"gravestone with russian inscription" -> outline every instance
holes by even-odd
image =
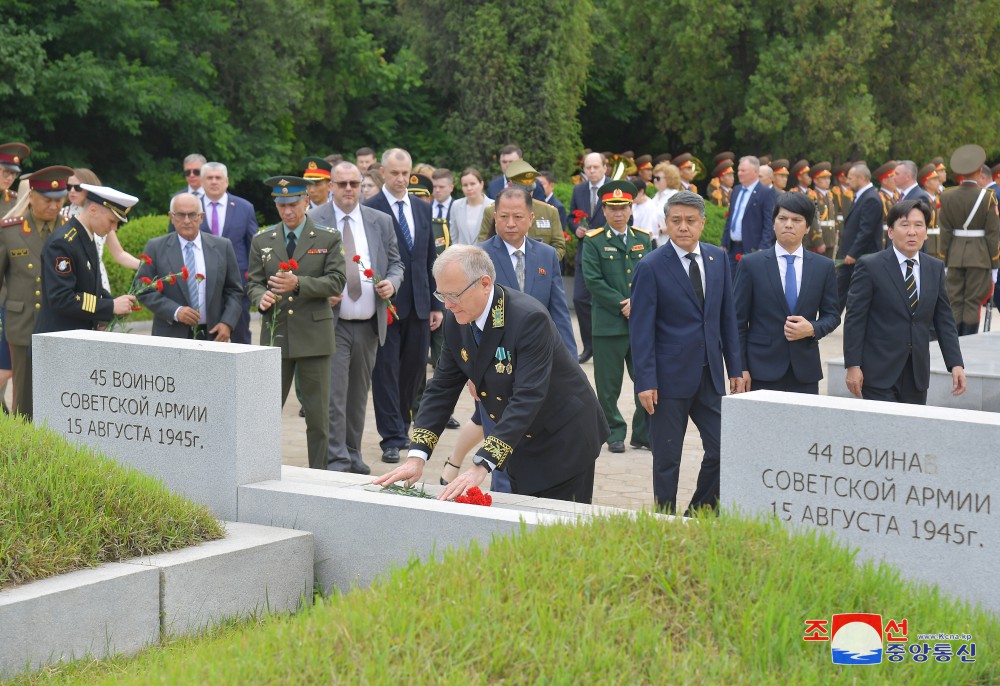
[[[888,561],[911,580],[937,584],[943,591],[1000,612],[1000,595],[996,591],[996,569],[1000,559],[1000,528],[995,510],[1000,504],[1000,417],[996,413],[764,391],[725,397],[722,404],[721,505],[748,513],[770,513],[793,527],[816,529],[834,534],[840,541],[858,549],[862,559]]]
[[[33,362],[34,421],[121,462],[162,479],[168,487],[210,507],[219,518],[236,520],[238,486],[280,478],[280,351],[275,348],[90,331],[71,331],[33,336],[32,352]]]

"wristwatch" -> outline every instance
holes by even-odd
[[[480,465],[487,469],[487,472],[490,473],[495,470],[495,466],[483,457],[477,454],[473,456],[472,461],[474,465]]]

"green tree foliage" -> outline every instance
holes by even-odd
[[[582,145],[577,117],[591,55],[592,34],[589,23],[593,10],[590,0],[553,0],[542,4],[535,0],[479,1],[457,0],[399,0],[403,18],[410,31],[411,43],[429,65],[428,80],[439,102],[446,130],[454,142],[451,154],[444,161],[454,165],[475,164],[493,171],[498,149],[508,143],[517,143],[525,150],[525,158],[538,168],[550,167],[565,175],[574,167]]]

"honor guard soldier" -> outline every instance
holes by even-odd
[[[939,184],[942,193],[946,187],[950,187],[955,184],[948,182],[947,173],[947,168],[942,157],[938,156],[933,158],[931,162],[935,167],[938,174]]]
[[[880,197],[883,205],[884,215],[888,215],[888,210],[900,199],[896,189],[894,173],[898,162],[891,160],[878,167],[873,172],[873,180],[879,185]]]
[[[940,203],[941,187],[937,170],[934,164],[927,164],[918,171],[917,181],[921,188],[931,197],[931,220],[928,224],[927,237],[924,247],[926,252],[940,259],[945,259],[940,247]]]
[[[822,232],[823,250],[816,250],[822,254],[834,255],[838,244],[837,205],[831,189],[832,171],[830,162],[820,162],[813,166],[811,171],[816,199],[814,203],[817,209],[817,219]]]
[[[346,282],[345,261],[340,232],[335,229],[318,226],[306,214],[308,207],[307,187],[311,182],[301,177],[275,176],[266,180],[282,221],[260,231],[251,242],[249,273],[247,292],[252,306],[262,313],[261,345],[271,344],[270,329],[274,326],[275,336],[272,342],[281,349],[281,398],[284,405],[294,377],[298,372],[303,398],[309,467],[326,470],[329,433],[330,366],[335,344],[333,311],[329,304],[329,297],[341,294]]]
[[[302,177],[313,182],[307,187],[310,200],[310,210],[320,206],[330,201],[332,164],[324,158],[315,156],[305,157],[301,164],[304,169]]]
[[[844,162],[834,169],[835,184],[831,188],[836,210],[834,218],[836,222],[835,234],[839,239],[843,231],[845,218],[853,202],[854,194],[847,181],[847,175],[852,165],[852,162]],[[832,256],[836,255],[836,248],[829,255]]]
[[[711,192],[711,202],[717,206],[722,207],[729,207],[732,188],[735,179],[733,167],[733,160],[724,158],[715,165],[712,174],[712,181],[710,185],[714,186]]]
[[[790,170],[794,185],[787,191],[791,193],[801,193],[807,196],[817,209],[811,224],[802,244],[805,248],[814,252],[825,252],[825,247],[823,235],[818,217],[820,213],[818,194],[811,188],[812,178],[810,174],[811,169],[807,160],[801,159]]]
[[[431,202],[433,190],[433,183],[430,178],[422,174],[411,174],[407,190],[408,193],[417,197],[423,201],[429,203]]]
[[[10,189],[21,170],[21,164],[30,154],[30,147],[22,143],[7,143],[0,146],[0,196],[0,218],[4,217],[14,205],[17,199],[17,192]]]
[[[598,398],[611,431],[608,441],[610,452],[620,453],[625,451],[624,442],[627,424],[617,406],[623,379],[623,364],[634,383],[635,379],[628,327],[629,322],[632,274],[638,261],[651,250],[651,234],[628,224],[637,189],[628,181],[610,181],[597,191],[603,205],[606,225],[587,232],[582,261],[584,279],[593,299],[592,322],[593,330],[594,374]],[[636,397],[632,420],[631,445],[637,447],[649,447],[645,412]],[[651,355],[654,351],[642,350],[638,354]]]
[[[975,178],[986,159],[985,149],[977,145],[965,145],[954,151],[950,161],[951,170],[962,179],[957,187],[948,189],[941,195],[940,224],[941,251],[945,254],[947,290],[960,336],[978,333],[980,309],[992,292],[1000,259],[1000,222],[996,196],[989,188],[979,188]]]
[[[652,185],[652,178],[654,166],[651,155],[647,154],[639,155],[635,160],[636,170],[635,185],[643,185],[648,187]]]
[[[698,171],[694,156],[690,153],[684,153],[674,158],[672,162],[680,171],[682,189],[698,193],[697,185],[692,182]]]
[[[784,158],[779,158],[772,161],[770,165],[773,172],[773,188],[777,193],[786,192],[789,174],[789,168],[790,164],[788,160]]]
[[[27,198],[21,198],[14,208],[17,213],[0,222],[0,288],[6,287],[7,295],[4,333],[10,348],[14,385],[13,410],[30,419],[32,410],[31,393],[32,389],[30,352],[31,338],[42,304],[42,253],[45,243],[64,222],[58,216],[67,194],[66,181],[74,173],[70,167],[55,166],[42,169],[27,177],[30,190]]]
[[[561,261],[565,253],[565,238],[561,221],[556,208],[534,197],[531,206],[536,219],[528,233],[529,237],[551,246],[555,249]],[[509,163],[506,172],[510,183],[526,187],[529,191],[533,189],[538,172],[528,163],[523,160],[516,160]],[[485,208],[477,241],[481,243],[496,234],[494,216],[496,208],[493,204]]]
[[[725,151],[714,156],[711,163],[712,175],[708,185],[709,200],[718,206],[728,206],[728,197],[725,205],[720,204],[723,195],[728,195],[728,193],[720,193],[717,199],[715,191],[719,190],[723,185],[721,177],[724,163],[728,160],[730,169],[735,167],[735,154],[730,151]],[[734,178],[731,179],[727,190],[731,191],[733,186]],[[715,172],[719,172],[718,176]]]

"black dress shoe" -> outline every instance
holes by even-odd
[[[348,472],[362,475],[370,475],[371,471],[370,467],[365,463],[361,461],[360,465],[352,465]],[[397,462],[398,460],[398,452],[397,454]]]
[[[625,448],[624,441],[612,441],[608,443],[610,452],[615,453],[625,453]]]
[[[630,440],[630,445],[632,448],[639,449],[650,450],[650,446],[646,443],[634,440]]]
[[[399,449],[394,447],[387,448],[383,451],[382,460],[383,462],[392,464],[397,463],[400,461]]]
[[[590,349],[586,349],[578,356],[578,363],[582,364],[590,360],[593,356],[593,351]]]
[[[304,418],[305,417],[305,413],[304,408],[300,407],[299,412],[298,410],[298,415],[300,418]]]
[[[450,416],[445,428],[452,429],[457,429],[461,428],[461,424],[452,416]]]

